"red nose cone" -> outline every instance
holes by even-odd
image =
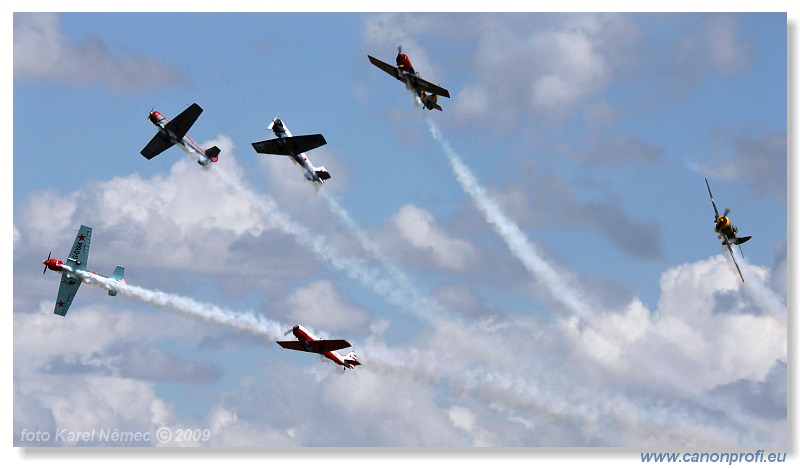
[[[60,266],[64,263],[59,260],[54,258],[50,258],[50,259],[43,261],[43,263],[46,267],[47,268],[54,271],[58,271],[62,270]]]

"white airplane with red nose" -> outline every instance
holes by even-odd
[[[149,160],[176,144],[189,154],[197,154],[198,162],[201,166],[206,166],[212,162],[217,162],[221,150],[215,146],[208,149],[203,149],[186,134],[203,110],[198,104],[194,103],[182,112],[171,121],[167,119],[159,112],[154,110],[149,113],[148,118],[152,123],[158,127],[158,132],[140,152],[143,156]]]

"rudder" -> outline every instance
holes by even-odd
[[[113,272],[109,278],[121,283],[125,283],[124,276],[124,267],[118,265]],[[108,293],[109,296],[116,296],[118,291],[109,288]]]

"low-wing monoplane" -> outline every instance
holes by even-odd
[[[738,228],[732,224],[728,216],[730,209],[727,207],[721,216],[713,198],[707,178],[705,180],[715,213],[714,221],[715,225],[715,230],[723,245],[727,248],[739,274],[744,283],[744,279],[742,273],[734,256],[732,245],[738,245],[741,253],[741,244],[749,240],[753,236],[738,237]]]
[[[295,162],[304,169],[306,179],[322,184],[326,180],[332,177],[324,166],[315,167],[306,156],[304,152],[311,150],[326,144],[324,137],[320,134],[293,136],[282,121],[275,117],[266,129],[273,131],[278,138],[251,143],[257,153],[289,156]]]
[[[54,310],[54,314],[65,316],[83,280],[81,273],[86,272],[103,277],[103,276],[87,269],[88,255],[93,228],[81,225],[72,247],[65,262],[51,257],[51,252],[43,263],[45,267],[43,273],[49,269],[61,273],[61,280]],[[118,265],[110,277],[105,277],[111,280],[107,285],[109,296],[117,296],[117,291],[113,287],[113,283],[125,283],[124,276],[124,267]]]
[[[186,134],[203,110],[199,105],[194,103],[182,112],[171,121],[167,119],[159,112],[154,110],[149,113],[148,119],[158,127],[158,132],[140,152],[143,156],[149,160],[176,144],[189,154],[195,153],[198,157],[198,162],[201,166],[205,166],[212,162],[217,162],[221,150],[216,146],[204,150]]]
[[[368,55],[369,61],[374,65],[400,81],[405,83],[407,89],[420,99],[425,108],[429,110],[436,109],[442,112],[442,108],[437,104],[438,96],[450,97],[449,91],[439,86],[422,79],[414,69],[407,55],[402,52],[401,47],[398,47],[398,54],[396,58],[396,67]]]
[[[343,356],[334,351],[342,349],[352,346],[347,340],[341,339],[322,339],[314,335],[304,327],[300,325],[295,325],[292,329],[286,332],[287,336],[290,332],[298,339],[290,341],[276,341],[281,347],[294,350],[315,353],[319,354],[331,360],[345,369],[352,369],[361,364],[353,351]]]

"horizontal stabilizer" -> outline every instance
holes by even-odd
[[[321,180],[327,180],[331,178],[330,174],[324,166],[317,168],[315,168],[315,173],[317,177]]]
[[[257,153],[291,156],[306,152],[326,144],[324,137],[320,134],[308,135],[279,138],[264,141],[251,143]]]
[[[205,155],[214,162],[217,162],[221,150],[216,146],[214,146],[204,151]]]
[[[739,245],[744,243],[753,237],[751,236],[747,236],[743,237],[738,237],[735,244]]]
[[[443,110],[442,107],[435,102],[428,100],[424,102],[425,107],[429,110],[431,110],[435,109],[441,111]]]

